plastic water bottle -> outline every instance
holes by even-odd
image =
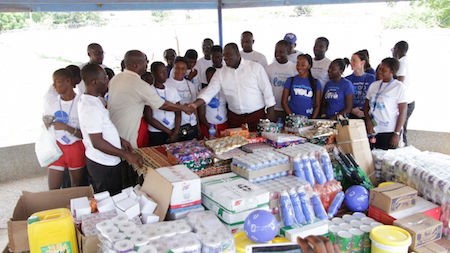
[[[300,159],[301,158],[295,158],[293,164],[294,171],[294,175],[304,181],[306,181],[305,176],[304,170],[303,169],[303,165]]]
[[[333,218],[336,215],[340,208],[344,200],[345,196],[344,192],[341,191],[336,194],[329,208],[328,209],[328,216],[329,218]]]
[[[305,217],[307,223],[313,223],[315,218],[310,201],[305,192],[303,191],[298,191],[298,197],[299,197],[303,213]]]
[[[291,188],[289,192],[290,199],[292,204],[294,213],[297,223],[302,225],[306,224],[306,220],[302,210],[301,203],[299,197],[295,188]]]
[[[313,207],[316,218],[317,217],[321,220],[327,220],[328,218],[328,216],[321,201],[319,197],[315,192],[311,198],[311,203]]]
[[[303,157],[302,155],[302,160],[303,168],[305,176],[306,181],[313,187],[314,187],[315,183],[315,179],[312,170],[309,158],[307,157],[309,156],[304,155]]]
[[[325,184],[327,180],[319,162],[317,160],[313,154],[311,155],[310,156],[310,161],[314,176],[315,179],[317,183],[321,185]]]
[[[279,202],[280,204],[281,213],[282,219],[284,226],[290,226],[294,225],[294,213],[291,201],[289,195],[285,189],[281,194]]]
[[[279,130],[280,132],[282,130],[284,125],[281,117],[279,117],[277,123]]]
[[[327,179],[327,181],[331,181],[334,180],[334,172],[329,155],[329,154],[325,151],[321,153],[321,157],[320,157],[325,175]]]
[[[214,139],[216,134],[216,130],[214,124],[210,124],[210,127],[208,131],[209,135],[209,139]]]

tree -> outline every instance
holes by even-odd
[[[27,17],[26,13],[0,13],[0,31],[19,29],[26,27],[26,23]]]
[[[450,27],[450,0],[419,0],[417,5],[424,6],[425,6],[431,10],[436,19],[437,23],[440,27],[446,28]]]

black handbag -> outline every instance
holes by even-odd
[[[191,124],[185,124],[181,126],[180,127],[179,132],[179,136],[181,137],[190,136],[194,135],[196,126],[192,126]]]

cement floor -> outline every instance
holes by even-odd
[[[15,207],[16,203],[20,196],[22,191],[39,192],[48,190],[47,180],[47,176],[42,176],[38,177],[30,178],[0,184],[0,191],[2,194],[2,198],[0,198],[0,250],[4,249],[8,242],[7,222],[12,215]]]

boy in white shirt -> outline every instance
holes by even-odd
[[[202,50],[204,55],[205,56],[199,59],[198,59],[194,68],[198,71],[199,80],[202,86],[207,83],[206,76],[206,69],[207,69],[213,65],[211,57],[211,50],[213,46],[213,42],[214,41],[209,38],[205,38],[207,39],[204,39],[202,45]]]
[[[275,49],[275,61],[269,65],[266,69],[270,82],[272,86],[273,94],[275,98],[276,102],[275,107],[276,116],[284,122],[286,116],[283,109],[281,101],[282,94],[284,89],[284,85],[287,79],[296,75],[297,74],[296,67],[296,63],[290,62],[288,59],[288,54],[290,46],[289,42],[285,40],[281,40],[276,43]]]
[[[316,39],[315,44],[313,49],[315,57],[313,59],[313,65],[311,69],[312,74],[315,79],[319,80],[322,85],[322,89],[323,91],[325,85],[329,80],[328,71],[331,60],[329,59],[325,56],[327,49],[328,51],[329,44],[329,40],[324,37],[320,37]]]
[[[119,137],[119,133],[110,118],[108,110],[104,106],[99,97],[104,96],[108,89],[107,85],[108,81],[106,73],[102,67],[97,64],[87,64],[81,71],[82,78],[86,85],[86,93],[81,95],[78,112],[81,129],[84,137],[83,142],[86,148],[86,161],[87,169],[91,177],[93,187],[95,192],[109,191],[111,195],[118,193],[122,190],[122,169],[127,166],[121,159],[122,158],[131,164],[135,164],[140,167],[144,164],[142,158],[139,154],[132,152],[132,148],[130,143]]]
[[[219,137],[221,132],[228,128],[227,119],[227,108],[226,99],[222,92],[218,91],[220,92],[207,104],[203,105],[198,108],[199,120],[201,124],[201,133],[203,137],[210,138],[209,133],[209,129],[212,125],[215,129],[216,133],[215,137]],[[208,84],[216,71],[216,68],[211,67],[206,70],[206,73]]]
[[[201,84],[199,76],[199,72],[196,66],[198,55],[197,51],[193,49],[188,49],[186,52],[184,57],[181,57],[183,60],[187,65],[184,78],[188,80],[194,84],[197,92],[199,92],[201,88]],[[171,70],[169,77],[172,78],[174,77],[175,67]]]
[[[144,117],[148,123],[149,139],[150,146],[156,146],[166,144],[170,142],[176,142],[181,123],[181,112],[176,112],[164,111],[159,109],[153,110],[147,105],[144,110]],[[179,102],[180,98],[176,89],[170,86],[168,87],[164,84],[167,79],[167,70],[165,65],[161,62],[153,62],[151,65],[151,71],[154,75],[152,89],[155,89],[156,93],[162,98],[175,104]]]
[[[241,43],[242,51],[240,51],[240,54],[242,58],[248,60],[256,62],[260,64],[265,68],[267,67],[268,63],[266,57],[261,53],[253,50],[253,45],[255,40],[253,39],[253,35],[250,31],[246,31],[242,33],[241,38]]]
[[[295,34],[293,33],[288,33],[284,36],[284,40],[288,42],[290,44],[288,58],[289,61],[294,63],[295,64],[297,63],[297,59],[298,55],[302,54],[302,52],[295,49],[296,45],[297,38]]]
[[[51,125],[54,127],[57,144],[60,148],[63,154],[58,160],[48,166],[48,185],[50,190],[62,188],[64,170],[67,168],[70,174],[71,187],[81,186],[85,177],[85,149],[81,140],[82,136],[80,130],[78,112],[77,110],[79,101],[79,96],[73,91],[72,74],[68,69],[58,69],[53,74],[53,86],[58,95],[53,99],[45,100],[44,105],[44,122],[47,128]]]
[[[171,87],[177,90],[180,100],[179,99],[180,104],[189,104],[195,101],[197,97],[198,92],[197,87],[192,82],[185,78],[186,73],[188,64],[185,58],[181,57],[177,57],[175,61],[174,71],[174,75],[166,81],[165,86],[167,87]],[[189,115],[184,112],[181,113],[181,123],[180,130],[178,134],[178,141],[184,141],[191,140],[199,137],[199,126],[197,116],[197,110],[193,114]]]

